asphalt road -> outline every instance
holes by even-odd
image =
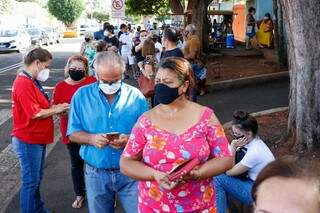
[[[23,57],[23,54],[17,53],[11,52],[13,53],[1,53],[0,56],[0,109],[6,109],[11,107],[11,90],[12,84],[16,76],[17,71],[21,69]],[[51,67],[50,77],[48,81],[43,84],[47,90],[47,91],[51,92],[55,84],[59,81],[63,79],[63,69],[70,55],[78,53],[80,49],[80,39],[62,39],[61,43],[53,45],[47,46],[42,47],[48,50],[52,53],[54,58],[53,63]],[[18,67],[16,66],[21,65]]]
[[[217,91],[198,98],[201,104],[209,106],[214,109],[216,114],[222,123],[229,121],[232,116],[232,112],[237,109],[242,109],[251,112],[255,112],[276,107],[288,106],[288,95],[289,81],[276,81],[268,83]],[[50,211],[54,213],[77,213],[88,212],[86,207],[80,210],[75,210],[71,208],[71,204],[74,199],[70,170],[69,156],[66,148],[62,143],[58,143],[48,157],[46,162],[45,173],[41,188],[42,197]],[[52,51],[54,56],[53,69],[50,80],[46,84],[48,90],[51,91],[56,83],[63,79],[63,71],[61,70],[64,66],[68,56],[78,51],[79,46],[76,40],[67,40],[60,45],[53,47]],[[0,109],[6,108],[10,108],[10,89],[15,76],[16,70],[0,73]],[[17,194],[7,208],[5,213],[15,213],[19,212],[19,196]],[[6,139],[0,143],[8,144],[10,137],[5,134],[3,129],[10,130],[11,121],[9,121],[0,127],[0,136]],[[117,213],[123,212],[120,208]],[[0,54],[0,61],[2,56]]]

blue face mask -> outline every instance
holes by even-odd
[[[155,85],[155,96],[158,102],[166,105],[171,103],[177,99],[180,95],[179,94],[179,90],[178,92],[179,87],[175,88],[172,88],[164,84],[160,83]]]

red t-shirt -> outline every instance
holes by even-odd
[[[70,103],[72,98],[72,97],[79,88],[85,85],[87,85],[96,82],[96,78],[92,77],[87,77],[87,78],[78,84],[74,85],[71,85],[64,81],[59,82],[56,86],[53,96],[52,104],[56,105],[57,104],[66,103]],[[66,135],[68,122],[68,117],[66,116],[60,116],[60,128],[62,135],[63,143],[65,144],[69,143],[69,139]]]
[[[16,137],[21,140],[27,143],[32,144],[46,144],[53,143],[54,135],[54,125],[52,116],[42,119],[33,119],[34,116],[42,110],[40,109],[46,109],[50,108],[50,103],[31,79],[23,75],[18,75],[15,80],[13,84],[12,91],[12,102],[13,124],[12,136]]]

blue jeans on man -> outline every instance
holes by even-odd
[[[12,143],[13,149],[17,155],[19,159],[21,170],[21,178],[20,201],[20,213],[47,213],[48,211],[44,206],[44,204],[40,196],[40,184],[43,176],[43,172],[45,160],[46,149],[46,145],[30,144],[22,141],[15,137],[12,137]]]
[[[251,191],[254,183],[255,182],[249,179],[247,180],[242,180],[238,178],[226,175],[227,174],[223,174],[216,176],[213,178],[214,182],[216,197],[216,204],[218,212],[219,213],[225,213],[228,207],[227,202],[227,195],[228,195],[233,198],[238,200],[243,203],[248,205],[252,205],[253,201],[251,195]]]
[[[116,196],[120,201],[126,213],[137,213],[138,194],[137,189],[137,182],[130,178],[120,173],[120,170],[111,171],[104,169],[99,169],[86,164],[85,169],[85,179],[89,211],[91,213],[114,213],[114,205]]]

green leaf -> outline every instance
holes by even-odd
[[[76,19],[78,19],[81,15],[84,10],[84,5],[82,1],[83,0],[49,0],[48,3],[48,9],[51,14],[59,20],[63,22],[68,27],[72,25]]]

